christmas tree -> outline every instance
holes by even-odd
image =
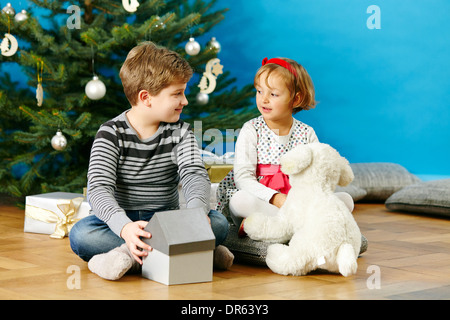
[[[0,76],[0,151],[1,155],[0,176],[0,193],[9,194],[22,200],[27,195],[56,191],[81,192],[86,185],[86,175],[92,142],[100,125],[130,107],[124,94],[118,74],[126,55],[132,47],[143,41],[152,41],[177,52],[187,59],[196,73],[188,85],[187,96],[190,105],[183,111],[183,119],[191,124],[200,123],[202,132],[212,128],[220,129],[224,135],[226,129],[236,129],[256,114],[251,101],[253,93],[251,84],[240,89],[232,86],[234,79],[216,63],[213,72],[213,79],[202,76],[208,63],[219,57],[220,45],[214,38],[200,49],[196,38],[209,36],[208,32],[223,19],[226,9],[214,10],[215,1],[191,0],[136,0],[108,1],[104,0],[64,1],[31,0],[33,6],[29,8],[14,8],[6,6],[0,15],[0,28],[5,35],[2,42],[0,59],[1,63],[18,63],[26,76],[28,88],[19,88],[6,72]],[[201,93],[214,79],[217,83],[214,92]],[[44,19],[52,26],[45,28],[40,22]],[[20,45],[15,53],[14,40],[18,40]],[[35,14],[36,8],[40,8],[39,18]]]

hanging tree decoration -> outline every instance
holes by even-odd
[[[18,43],[16,38],[11,34],[10,33],[10,15],[14,15],[15,11],[14,10],[11,6],[9,2],[8,5],[1,11],[6,14],[7,14],[8,20],[8,32],[6,33],[5,34],[3,39],[0,45],[1,54],[4,56],[11,56],[15,54],[17,52],[18,48]]]
[[[189,41],[186,43],[185,48],[186,53],[192,56],[196,55],[200,52],[201,48],[199,43],[193,38],[195,37],[190,37]]]
[[[218,54],[221,50],[221,44],[217,41],[215,37],[212,37],[209,43],[208,44],[209,49],[217,50],[216,51]]]
[[[137,11],[137,7],[139,6],[139,2],[136,0],[122,0],[122,4],[125,10],[129,12],[133,12]]]
[[[92,80],[90,80],[87,84],[85,88],[85,92],[88,97],[92,100],[97,100],[102,99],[105,95],[106,91],[106,87],[104,83],[97,77],[99,76],[94,75]]]
[[[99,78],[95,73],[94,62],[94,54],[93,47],[91,47],[92,49],[92,63],[93,75],[93,79],[88,82],[85,88],[85,92],[88,98],[92,100],[97,100],[101,99],[105,96],[106,92],[106,87],[105,85]]]
[[[196,99],[197,103],[204,105],[208,103],[209,99],[209,94],[213,92],[216,86],[216,79],[219,75],[223,73],[223,65],[220,64],[220,61],[217,57],[213,59],[209,60],[206,66],[205,70],[198,86],[200,88],[200,92],[197,94]]]
[[[43,102],[43,93],[44,95],[42,84],[43,64],[43,62],[40,58],[39,61],[37,63],[37,77],[38,83],[36,91],[37,106],[41,107]],[[40,65],[40,69],[39,67]]]
[[[15,21],[17,22],[21,22],[27,20],[28,16],[27,17],[27,12],[26,10],[22,10],[22,11],[16,14],[15,17]]]
[[[51,140],[51,144],[54,149],[58,151],[61,151],[65,149],[67,145],[67,140],[65,136],[62,133],[60,129],[58,129],[56,133],[52,138]]]
[[[2,10],[2,12],[8,15],[14,16],[15,15],[15,11],[11,4],[12,3],[7,3],[7,4]]]
[[[18,47],[18,43],[15,37],[9,33],[5,33],[5,36],[0,45],[2,55],[5,56],[10,56],[14,55],[17,51]]]
[[[190,25],[189,24],[188,29],[190,35],[189,40],[185,45],[185,52],[190,55],[193,56],[197,55],[200,52],[201,48],[200,44],[198,43],[192,35],[192,31],[191,29],[192,25]]]

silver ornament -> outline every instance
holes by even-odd
[[[2,10],[3,13],[11,15],[15,15],[15,11],[11,4],[12,3],[7,3],[7,4]]]
[[[201,105],[206,105],[209,101],[209,95],[205,93],[199,92],[196,96],[196,102]]]
[[[187,43],[186,42],[185,49],[186,53],[192,56],[197,55],[200,51],[201,48],[199,43],[193,38],[191,37]]]
[[[60,130],[58,129],[55,136],[51,139],[51,143],[52,147],[56,150],[61,151],[65,149],[67,145],[67,140]]]
[[[209,43],[209,47],[212,49],[215,49],[217,52],[218,54],[221,50],[221,46],[219,42],[217,41],[215,37],[212,37]]]
[[[17,22],[21,22],[27,20],[28,17],[27,14],[26,10],[22,10],[22,11],[16,14],[15,17],[15,21]]]
[[[106,93],[106,87],[104,83],[96,76],[94,76],[93,79],[88,82],[85,88],[85,92],[88,97],[92,100],[98,100],[104,97]]]

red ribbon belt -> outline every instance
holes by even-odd
[[[274,190],[276,190],[284,194],[288,193],[291,187],[289,180],[289,176],[285,174],[281,170],[281,165],[261,164],[257,164],[257,176],[264,176],[259,182],[264,185]]]

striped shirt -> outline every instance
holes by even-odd
[[[188,208],[202,207],[207,215],[209,211],[210,181],[202,161],[195,137],[189,125],[180,120],[175,123],[161,123],[156,133],[148,139],[141,140],[126,118],[126,111],[102,125],[96,135],[91,151],[88,173],[88,196],[92,210],[98,218],[107,223],[111,230],[119,236],[123,227],[131,221],[126,215],[125,210],[143,210],[158,211],[178,209],[179,205],[178,185],[181,181],[182,188]]]

